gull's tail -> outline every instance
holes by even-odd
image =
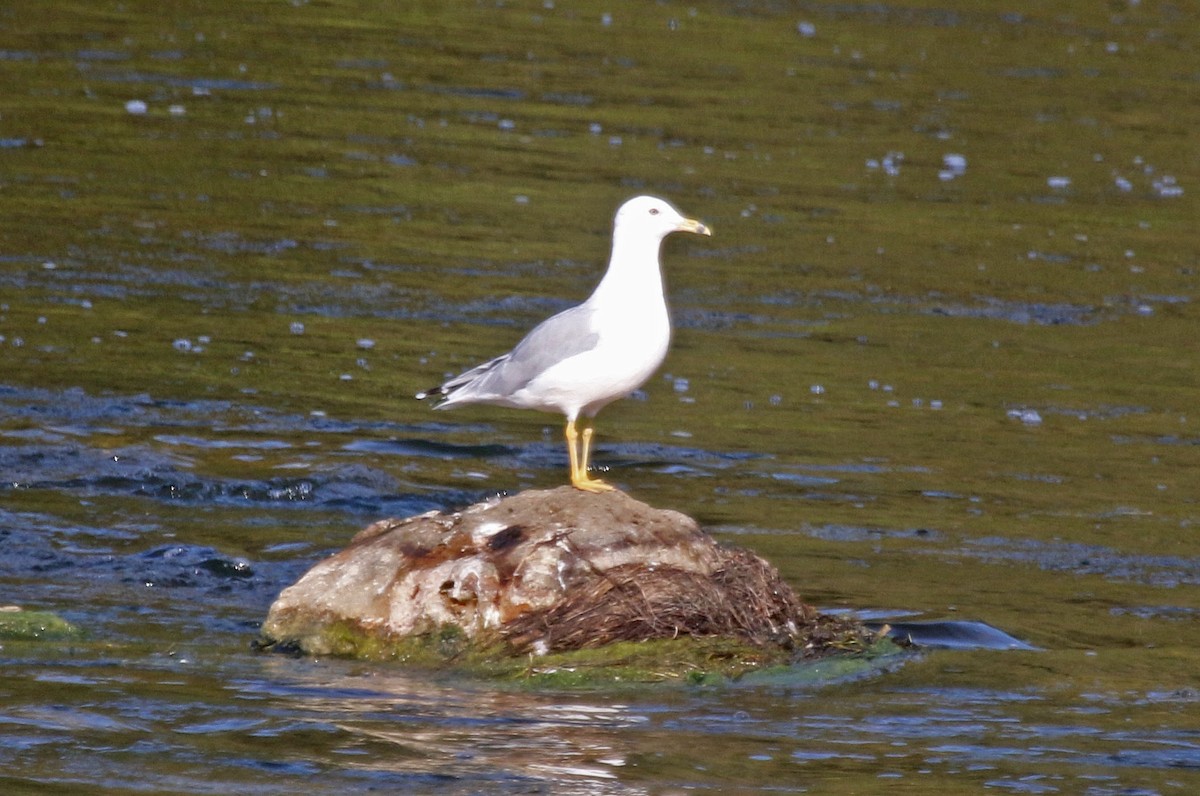
[[[481,380],[509,358],[511,354],[505,354],[468,370],[448,380],[442,384],[416,393],[414,397],[418,400],[423,400],[431,396],[442,399],[440,403],[434,405],[435,409],[446,408],[456,403],[470,403],[474,397],[472,387],[478,387]]]

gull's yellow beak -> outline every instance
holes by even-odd
[[[690,219],[684,219],[677,228],[677,231],[686,232],[707,236],[711,236],[712,232],[710,228],[698,220]]]

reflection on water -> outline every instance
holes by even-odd
[[[204,662],[179,653],[117,672],[111,667],[82,678],[55,664],[13,670],[16,693],[5,722],[5,769],[50,762],[66,781],[119,784],[130,768],[169,787],[177,776],[199,776],[195,761],[206,760],[207,775],[194,786],[205,793],[240,782],[258,792],[283,792],[290,777],[311,776],[308,792],[371,789],[435,790],[448,793],[544,791],[578,793],[658,792],[665,787],[703,790],[766,781],[836,790],[841,778],[863,775],[902,781],[946,781],[1067,792],[1087,787],[1119,791],[1130,778],[1145,781],[1161,769],[1164,788],[1200,765],[1200,746],[1191,730],[1099,728],[1100,716],[1127,721],[1135,706],[1089,694],[1067,712],[1040,690],[860,683],[811,691],[775,686],[702,690],[629,690],[604,696],[499,691],[388,670],[328,661],[308,662],[272,658],[235,662],[220,681],[203,676]],[[1146,695],[1145,707],[1174,710],[1194,709],[1195,693]],[[24,689],[53,684],[61,705],[52,708],[26,702]]]
[[[88,631],[81,640],[0,643],[0,783],[4,790],[130,788],[180,792],[331,793],[366,791],[466,793],[867,792],[897,785],[922,792],[1167,793],[1196,790],[1200,756],[1194,724],[1200,544],[1196,543],[1195,210],[1195,27],[1175,5],[1050,3],[1013,12],[974,2],[940,10],[904,3],[850,5],[506,3],[481,20],[476,6],[210,3],[175,15],[144,1],[66,5],[56,0],[0,11],[0,210],[0,591],[3,601],[56,611]],[[371,520],[463,505],[498,492],[559,484],[565,455],[556,418],[485,408],[433,415],[410,395],[513,343],[538,320],[584,297],[600,274],[612,210],[630,194],[662,193],[714,223],[712,247],[669,240],[666,275],[677,334],[664,373],[603,415],[596,462],[638,498],[693,514],[718,535],[769,557],[810,602],[892,625],[927,645],[902,663],[819,687],[778,676],[718,687],[541,693],[370,664],[259,656],[249,646],[274,594]]]

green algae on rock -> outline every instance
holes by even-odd
[[[750,671],[843,653],[866,653],[876,645],[876,634],[848,618],[823,615],[800,601],[771,565],[747,550],[719,544],[690,518],[677,512],[655,509],[620,492],[592,495],[564,486],[480,503],[457,513],[431,512],[407,519],[378,521],[355,536],[348,547],[315,565],[273,603],[262,629],[262,647],[310,654],[396,660],[419,666],[453,666],[499,678],[551,676],[555,681],[706,679],[712,676],[736,677]]]
[[[81,633],[77,627],[51,612],[38,610],[27,610],[17,606],[0,606],[0,640],[17,640],[24,641],[57,640],[76,637]]]

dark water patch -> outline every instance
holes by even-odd
[[[688,254],[689,258],[717,260],[733,260],[740,256],[761,255],[769,250],[761,244],[749,243],[745,243],[733,246],[707,245],[702,248],[689,249]],[[772,303],[768,300],[763,303]]]
[[[969,540],[958,551],[942,550],[939,554],[972,558],[991,563],[1007,563],[1033,566],[1043,570],[1139,582],[1159,587],[1174,587],[1200,584],[1200,559],[1178,556],[1123,553],[1103,546],[1071,542],[1046,542],[1035,540],[989,537]],[[1125,516],[1128,512],[1123,510],[1119,516]]]
[[[411,220],[413,211],[408,205],[388,204],[386,205],[348,205],[343,208],[349,214],[369,216],[388,216],[398,219]],[[400,272],[423,271],[423,267],[409,264],[405,265],[391,265],[365,260],[357,260],[353,258],[344,258],[344,262],[354,262],[367,269],[383,272]]]
[[[1035,483],[1059,485],[1064,483],[1068,480],[1062,476],[1047,474],[1025,473],[1003,473],[1004,477],[1011,478],[1020,481],[1025,481]]]
[[[964,494],[948,490],[934,489],[936,490],[923,490],[919,493],[925,497],[942,500],[979,500]]]
[[[409,426],[386,422],[351,422],[326,417],[275,412],[225,401],[170,401],[145,396],[94,396],[79,390],[53,391],[36,388],[0,387],[0,411],[19,427],[0,431],[0,463],[0,491],[59,491],[84,499],[101,496],[140,497],[183,504],[234,507],[316,507],[359,515],[406,516],[442,506],[442,501],[461,502],[463,497],[455,489],[436,494],[400,490],[395,476],[373,466],[378,455],[416,462],[490,460],[525,469],[558,468],[565,456],[560,445],[458,445],[427,437],[395,436],[396,432],[488,433],[488,426],[425,423]],[[244,463],[272,458],[271,467],[299,468],[304,474],[250,479],[197,471],[200,467],[221,467],[221,455]],[[337,449],[363,457],[364,461],[317,462],[324,455],[314,449],[312,436],[335,435]],[[111,436],[153,439],[160,447],[137,444],[114,445]]]
[[[803,303],[839,302],[852,304],[862,303],[880,307],[894,307],[910,309],[921,314],[959,318],[998,320],[1024,325],[1053,326],[1057,325],[1088,326],[1114,319],[1120,314],[1111,306],[1100,307],[1066,302],[1030,302],[987,296],[977,296],[974,303],[954,301],[938,296],[918,297],[868,292],[860,293],[844,289],[835,291],[819,291],[807,296],[797,295],[783,302],[783,306],[791,306]]]
[[[541,101],[552,104],[569,106],[574,107],[588,107],[596,103],[595,97],[588,94],[580,93],[545,92],[540,95]]]
[[[149,297],[166,294],[168,288],[187,288],[200,289],[207,292],[223,290],[229,285],[221,276],[196,270],[186,270],[167,266],[149,267],[123,262],[104,268],[89,266],[72,259],[33,258],[42,261],[43,267],[36,270],[0,273],[0,284],[15,288],[29,289],[42,288],[70,295],[81,293],[97,298],[127,299],[137,297]],[[44,262],[53,262],[54,268],[46,268]]]
[[[895,529],[841,524],[826,524],[817,526],[804,526],[803,531],[809,536],[828,541],[860,543],[885,539],[899,539],[929,542],[940,542],[944,540],[944,535],[937,531],[924,528]]]
[[[71,429],[74,436],[115,433],[121,429],[144,428],[147,439],[168,429],[174,430],[166,437],[209,439],[199,434],[183,435],[179,429],[202,430],[213,435],[211,446],[219,449],[221,439],[243,439],[249,448],[262,441],[269,449],[297,434],[393,434],[408,431],[440,431],[456,427],[433,424],[401,424],[382,421],[349,421],[313,414],[299,414],[225,400],[207,399],[180,400],[154,397],[146,393],[115,395],[94,394],[79,388],[52,390],[43,388],[0,384],[0,417],[31,422],[43,429]]]
[[[900,620],[884,622],[867,622],[868,626],[878,631],[884,627],[890,628],[889,635],[894,638],[906,640],[921,647],[943,649],[968,650],[1033,650],[1037,648],[983,622],[958,620],[937,620],[909,621]]]
[[[795,472],[777,472],[758,473],[754,474],[798,488],[815,488],[829,486],[839,483],[839,479],[823,476],[818,476]]]
[[[977,771],[987,778],[987,786],[1019,792],[1158,793],[1179,787],[1171,784],[1164,788],[1126,788],[1127,766],[1176,772],[1182,777],[1195,764],[1197,747],[1193,732],[1168,730],[1098,730],[1076,714],[1059,712],[1029,723],[1021,718],[1046,699],[1043,693],[981,689],[932,687],[893,692],[893,709],[866,716],[818,710],[794,723],[793,745],[801,747],[797,759],[823,761],[827,747],[835,760],[843,757],[837,750],[856,749],[847,758],[863,757],[878,762],[873,750],[857,742],[881,732],[901,749],[916,744],[922,748],[918,768],[927,775],[941,771],[961,777],[967,771]],[[894,778],[904,782],[912,776],[912,768],[902,762],[904,752],[892,749]]]
[[[240,234],[235,232],[217,232],[213,233],[200,233],[197,238],[201,245],[206,248],[226,254],[244,254],[277,255],[297,248],[301,245],[296,240],[285,238],[274,240],[248,240]]]
[[[1115,319],[1123,314],[1146,314],[1140,302],[1107,303],[1104,307],[1066,302],[1032,302],[985,296],[976,297],[974,302],[955,301],[938,296],[919,297],[844,290],[819,291],[811,293],[785,292],[764,297],[727,292],[719,297],[708,295],[691,298],[685,293],[680,295],[684,305],[676,310],[678,325],[684,328],[723,329],[777,325],[781,323],[804,326],[825,325],[832,319],[845,317],[845,313],[824,314],[819,318],[799,318],[785,311],[799,306],[822,307],[828,304],[863,304],[888,310],[899,309],[925,315],[972,319],[997,320],[1023,325],[1048,326],[1090,326]],[[716,305],[722,303],[751,302],[779,309],[777,317],[741,311],[725,312],[710,309],[696,309],[694,305]]]
[[[5,474],[0,486],[5,490],[69,488],[87,490],[88,485],[103,481],[138,483],[144,479],[155,478],[161,473],[173,473],[183,461],[144,449],[99,450],[76,444],[30,445],[0,446],[0,470]]]
[[[292,443],[277,439],[260,440],[256,439],[231,439],[225,438],[213,439],[194,436],[171,434],[161,434],[153,436],[154,440],[170,446],[199,448],[212,450],[217,449],[281,450],[291,449],[296,446]]]
[[[424,439],[366,439],[352,441],[343,446],[344,451],[410,457],[428,457],[445,460],[471,458],[515,457],[519,455],[519,449],[509,446],[499,445],[460,445]]]
[[[472,99],[516,101],[526,100],[527,93],[521,89],[509,88],[426,85],[420,90],[434,94],[441,94]]]
[[[429,495],[398,493],[396,478],[380,470],[356,463],[343,464],[307,475],[250,480],[203,475],[191,472],[188,460],[141,447],[101,450],[79,445],[45,445],[0,446],[0,472],[5,473],[0,492],[48,491],[74,495],[83,500],[102,496],[137,497],[202,506],[248,507],[252,506],[297,507],[301,505],[366,515],[387,514],[405,516],[427,510],[436,502]]]
[[[1193,297],[1185,295],[1147,294],[1141,294],[1141,295],[1129,297],[1128,300],[1142,304],[1188,305],[1193,301]],[[1118,301],[1117,297],[1113,297],[1108,299],[1114,303]]]
[[[1035,79],[1060,80],[1070,74],[1069,70],[1057,67],[1035,66],[1025,66],[1021,67],[1010,67],[998,70],[996,74],[1005,78],[1022,80]]]
[[[1144,406],[1126,406],[1101,404],[1096,406],[1081,409],[1079,408],[1051,405],[1043,407],[1042,411],[1049,415],[1057,414],[1081,420],[1090,420],[1094,419],[1105,420],[1117,419],[1131,416],[1146,415],[1152,411],[1150,407]]]
[[[867,474],[878,475],[901,470],[913,472],[928,472],[927,468],[919,467],[898,468],[870,462],[843,462],[824,464],[808,463],[799,465],[800,469],[818,472],[830,472],[848,474]]]
[[[759,328],[770,325],[774,320],[768,316],[742,311],[722,311],[714,309],[706,309],[683,307],[674,311],[675,320],[677,328],[713,331],[723,331],[743,327]],[[795,325],[810,325],[811,321],[795,321]]]
[[[842,19],[866,19],[890,29],[894,26],[921,28],[961,28],[967,30],[995,31],[1018,27],[1044,24],[1020,12],[985,9],[969,6],[960,9],[908,7],[878,2],[848,2],[820,3],[807,1],[786,8],[798,7],[814,17],[831,20]],[[760,13],[763,6],[778,12],[785,8],[778,3],[750,3],[742,1],[735,4],[735,8]]]
[[[1200,703],[1200,689],[1188,685],[1168,690],[1155,690],[1147,692],[1137,700],[1139,704],[1153,705],[1170,704],[1175,705]],[[1104,701],[1103,695],[1091,695],[1095,700]]]
[[[1040,425],[1044,420],[1044,416],[1062,416],[1082,421],[1095,420],[1110,420],[1136,415],[1144,415],[1151,412],[1150,407],[1136,406],[1117,406],[1103,405],[1082,408],[1057,405],[1044,405],[1036,407],[1025,404],[1005,404],[1006,416],[1030,426]]]
[[[466,321],[491,326],[517,327],[523,329],[530,327],[542,319],[572,306],[576,302],[537,296],[491,296],[484,299],[456,305],[443,305],[443,310],[452,313],[437,320]]]
[[[12,557],[0,557],[0,570],[10,575],[38,564],[42,560],[49,561],[54,559],[60,549],[67,550],[69,555],[83,558],[112,554],[120,544],[139,539],[142,535],[104,527],[66,522],[42,513],[32,512],[18,512],[0,508],[0,538],[12,543]]]
[[[9,594],[25,606],[51,607],[81,627],[89,638],[104,639],[107,627],[142,622],[181,622],[209,633],[231,633],[249,638],[248,622],[253,622],[280,590],[295,580],[312,563],[313,550],[304,557],[259,561],[196,544],[149,542],[151,546],[138,550],[139,542],[101,527],[90,527],[25,513],[19,526],[0,527],[0,542],[7,552],[0,560],[0,583],[23,583],[20,593]],[[84,548],[74,542],[82,536],[100,543]],[[3,513],[8,520],[15,515]]]
[[[196,266],[190,269],[167,266],[147,267],[127,262],[115,262],[101,269],[61,258],[52,268],[30,268],[0,272],[0,285],[15,290],[47,289],[52,295],[46,298],[54,302],[104,299],[127,300],[166,296],[200,304],[207,308],[246,311],[265,301],[281,314],[430,320],[457,319],[474,314],[488,315],[487,307],[463,309],[429,291],[401,289],[385,283],[351,282],[345,279],[326,283],[280,283],[251,278],[241,282],[230,277],[222,268],[202,258],[188,257]],[[302,244],[290,239],[252,241],[215,234],[209,239],[210,251],[229,258],[245,253],[284,257],[297,246],[328,250],[343,247],[339,244],[319,240]]]
[[[1148,445],[1181,446],[1189,447],[1200,446],[1200,437],[1171,434],[1153,436],[1145,435],[1141,436],[1127,435],[1113,435],[1111,438],[1114,444],[1122,445],[1141,444]]]
[[[862,507],[877,501],[878,497],[867,493],[820,491],[815,489],[795,490],[768,490],[746,489],[741,492],[744,497],[766,500],[824,502],[842,505],[853,505]],[[725,490],[717,489],[718,494],[722,494]]]
[[[1054,264],[1066,264],[1072,262],[1074,258],[1070,255],[1066,254],[1049,252],[1037,250],[1029,250],[1026,256],[1028,260],[1037,260]]]
[[[131,56],[129,52],[125,51],[120,51],[96,49],[77,50],[75,56],[78,60],[86,62],[113,62],[129,60]]]
[[[357,70],[372,70],[385,69],[389,66],[389,62],[385,58],[367,57],[343,57],[335,60],[334,64],[338,69]]]
[[[1111,311],[1098,309],[1091,306],[1062,303],[1021,302],[989,297],[980,299],[980,304],[969,305],[940,302],[924,311],[930,314],[961,318],[1001,320],[1017,324],[1087,326],[1111,319]]]
[[[1113,616],[1132,616],[1140,619],[1178,621],[1195,622],[1200,616],[1200,609],[1182,606],[1162,605],[1153,605],[1149,606],[1116,606],[1109,610]]]
[[[257,577],[250,561],[241,557],[231,558],[220,554],[212,548],[189,545],[172,544],[154,548],[116,564],[112,569],[127,581],[130,577],[129,570],[133,570],[135,579],[150,586],[180,587],[193,588],[197,587],[226,589],[239,582],[251,582]]]
[[[90,69],[87,77],[113,83],[125,83],[158,85],[167,87],[188,89],[199,94],[215,91],[246,91],[261,92],[275,90],[279,85],[271,82],[226,78],[190,77],[141,71],[118,71]],[[123,60],[127,57],[123,54],[116,54],[118,58],[105,60]]]
[[[636,442],[616,444],[603,444],[597,447],[596,460],[606,466],[617,470],[626,469],[680,467],[702,471],[718,471],[740,467],[745,463],[773,458],[768,454],[749,451],[715,451],[692,447],[653,443]]]

